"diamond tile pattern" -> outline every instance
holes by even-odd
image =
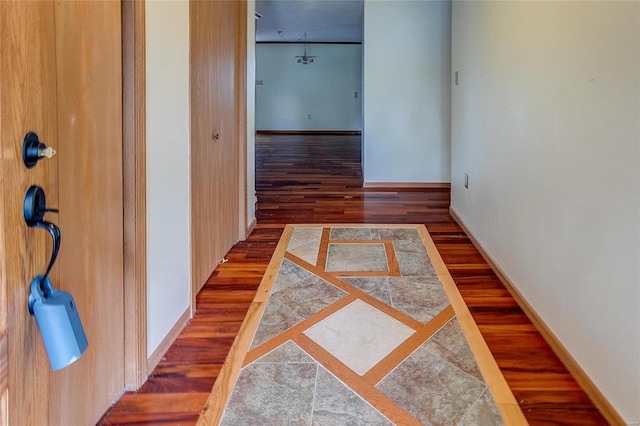
[[[251,348],[255,348],[288,329],[343,297],[347,293],[290,261],[286,259],[282,263],[280,271],[273,287],[272,292],[253,340]]]
[[[482,375],[418,232],[416,228],[370,227],[335,227],[323,235],[323,227],[295,227],[286,251],[304,261],[283,259],[254,335],[249,352],[254,360],[241,369],[220,425],[389,425],[406,423],[406,419],[414,419],[425,425],[504,425],[503,420]],[[400,276],[387,276],[389,243],[400,270]],[[393,316],[378,309],[380,302],[394,310]],[[321,253],[326,256],[326,265],[315,265]],[[364,387],[371,390],[359,394],[353,390]],[[401,345],[392,357],[386,357]],[[343,363],[338,366],[333,356]]]
[[[315,265],[317,260],[322,232],[322,228],[316,227],[306,227],[304,228],[297,228],[293,231],[292,236],[287,248],[288,252],[300,258],[313,265]]]
[[[360,375],[364,374],[416,331],[384,313],[359,300],[357,300],[307,330],[305,334],[311,338],[354,371]],[[382,334],[385,338],[381,339]]]

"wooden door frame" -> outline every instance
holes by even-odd
[[[124,275],[123,279],[124,291],[124,386],[126,390],[136,390],[147,380],[147,302],[146,173],[146,79],[145,0],[122,0],[123,83],[123,186],[124,208]]]
[[[122,0],[123,83],[123,172],[124,222],[124,317],[125,339],[124,360],[125,390],[137,390],[148,378],[147,359],[147,301],[146,168],[146,61],[145,0]],[[237,35],[235,78],[238,83],[236,88],[238,121],[236,125],[236,136],[239,146],[238,162],[239,184],[239,219],[238,240],[245,239],[248,233],[246,213],[247,209],[247,108],[246,104],[247,70],[246,44],[247,40],[247,7],[245,1],[238,10],[239,30]],[[192,284],[191,312],[195,312],[197,299]]]
[[[235,231],[235,242],[246,239],[251,230],[247,222],[247,199],[248,195],[247,176],[248,171],[247,160],[247,84],[254,84],[247,81],[247,0],[237,2],[238,6],[235,12],[236,26],[234,53],[234,80],[235,84],[234,95],[237,100],[234,111],[237,117],[233,130],[234,142],[238,144],[237,164],[238,170],[238,223]],[[191,285],[190,310],[192,316],[196,310],[196,298],[202,284],[196,276],[192,253],[191,266]],[[189,22],[190,43],[193,43],[193,14],[190,3]],[[190,51],[190,83],[189,88],[191,97],[193,90],[193,83],[192,70],[194,61]],[[193,110],[190,119],[190,144],[193,144]],[[194,246],[192,240],[190,246],[192,251]],[[193,222],[191,231],[193,234]]]
[[[239,179],[239,219],[238,240],[245,240],[250,232],[247,220],[247,202],[248,196],[247,173],[247,136],[247,50],[247,17],[248,9],[247,2],[243,1],[240,6],[238,12],[238,30],[236,46],[235,61],[236,99],[238,99],[236,112],[238,119],[236,130],[239,147],[238,158],[239,163],[238,167]]]
[[[146,235],[146,104],[145,5],[144,0],[122,0],[123,86],[123,167],[124,227],[124,325],[125,329],[124,362],[124,389],[136,390],[147,380],[147,272]],[[246,238],[247,168],[246,159],[246,102],[241,101],[238,106],[237,136],[240,148],[239,159],[240,186],[238,239]],[[246,99],[246,3],[238,15],[241,21],[236,60],[237,95],[240,100]],[[8,421],[2,414],[6,414],[7,396],[7,341],[4,327],[0,327],[0,401],[0,424]],[[6,313],[6,290],[0,289],[0,307]],[[192,308],[195,312],[195,294],[192,294]],[[3,248],[0,244],[0,253]]]

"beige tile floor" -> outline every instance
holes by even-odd
[[[304,332],[310,338],[356,373],[362,376],[416,331],[401,322],[360,300],[356,300],[332,315],[321,321]]]
[[[230,362],[243,363],[227,392],[219,397],[228,400],[219,424],[228,425],[381,425],[402,424],[449,425],[505,425],[503,414],[490,389],[484,377],[425,246],[423,234],[415,227],[369,226],[348,227],[292,226],[283,259],[275,259],[278,274],[263,286],[270,290],[259,319],[247,331],[253,334],[245,354],[232,354]]]

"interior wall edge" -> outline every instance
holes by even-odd
[[[256,215],[255,200],[256,196],[255,181],[255,101],[256,59],[255,46],[256,42],[255,29],[255,0],[248,0],[246,8],[246,31],[247,35],[246,40],[246,151],[246,191],[245,195],[246,211],[246,215],[244,222],[247,228],[246,236],[248,237],[256,222]]]
[[[154,353],[191,302],[191,261],[192,257],[190,235],[191,205],[189,195],[192,183],[190,179],[190,143],[189,18],[189,1],[164,2],[146,1],[145,5],[146,77],[146,203],[147,219],[146,227],[147,275],[147,358]],[[166,30],[167,26],[173,28],[169,34]]]
[[[150,356],[147,361],[147,376],[150,375],[179,335],[191,318],[191,309],[187,308],[170,331],[169,331],[165,337]]]

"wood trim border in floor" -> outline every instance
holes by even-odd
[[[385,304],[337,279],[318,266],[309,263],[287,252],[288,245],[295,228],[323,228],[323,235],[317,264],[326,259],[326,247],[329,243],[328,228],[369,228],[416,229],[451,304],[436,322],[446,321],[446,317],[455,315],[474,355],[483,377],[504,420],[507,425],[523,425],[527,422],[459,292],[431,238],[424,225],[329,224],[302,225],[298,224],[286,226],[255,297],[217,380],[198,421],[199,425],[218,425],[234,387],[242,366],[252,362],[288,340],[294,341],[306,351],[314,353],[317,362],[331,364],[333,370],[337,369],[339,378],[353,389],[364,390],[360,395],[390,419],[401,424],[415,424],[413,417],[406,418],[399,414],[393,402],[383,395],[379,395],[369,382],[385,375],[385,360],[408,354],[415,344],[421,345],[434,331],[434,325],[425,328],[424,324],[394,312],[396,319],[419,331],[386,357],[376,367],[362,377],[353,372],[301,332],[357,299],[371,301],[374,306]],[[250,346],[266,305],[284,257],[342,289],[347,290],[348,295],[280,334],[275,338],[249,351]],[[418,337],[421,342],[412,342]]]

